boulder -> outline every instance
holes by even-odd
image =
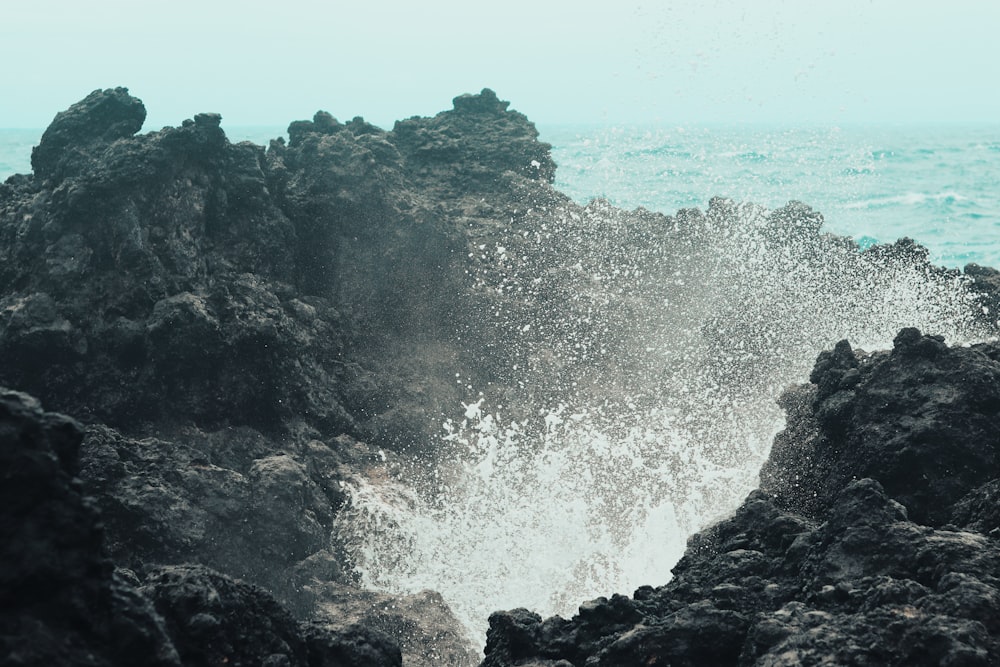
[[[774,493],[784,504],[819,516],[832,499],[854,478],[869,477],[879,480],[889,494],[903,504],[914,521],[938,526],[950,521],[954,504],[974,489],[996,477],[1000,467],[1000,365],[997,346],[989,344],[949,348],[940,337],[923,335],[915,328],[900,330],[891,352],[858,356],[844,340],[830,352],[821,353],[810,379],[816,388],[801,412],[791,416],[792,426],[777,438],[771,455],[761,472],[761,489]]]
[[[140,130],[146,117],[146,110],[141,101],[129,95],[127,88],[119,88],[94,91],[84,99],[58,114],[44,133],[38,146],[33,149],[31,159],[32,167],[37,177],[56,180],[78,173],[89,165],[88,153],[97,152],[119,139],[130,137]]]
[[[206,667],[222,664],[300,667],[332,667],[337,664],[352,667],[387,667],[403,665],[399,649],[389,638],[372,629],[352,626],[339,633],[330,631],[320,623],[301,624],[264,591],[201,566],[165,566],[152,571],[141,589],[165,620],[167,629],[184,665]]]
[[[4,665],[149,665],[177,667],[182,664],[161,620],[145,597],[117,573],[102,549],[103,532],[98,512],[84,495],[77,474],[82,429],[78,423],[62,415],[44,412],[36,398],[0,387],[0,653]]]

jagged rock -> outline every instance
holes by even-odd
[[[994,479],[971,491],[952,506],[952,513],[949,523],[970,530],[990,535],[994,537],[1000,537],[1000,479]]]
[[[356,667],[385,667],[403,664],[399,649],[389,638],[372,629],[352,626],[337,634],[316,623],[302,625],[262,590],[199,566],[172,566],[151,571],[142,589],[166,621],[168,631],[184,664],[194,666],[228,664],[299,667],[323,667],[337,665]]]
[[[104,426],[89,426],[83,445],[85,466],[83,472],[97,498],[109,530],[111,555],[121,564],[141,573],[146,565],[200,562],[264,586],[307,617],[312,606],[302,605],[300,592],[290,584],[286,569],[329,547],[334,508],[345,500],[338,481],[345,473],[345,458],[323,443],[314,440],[299,456],[273,449],[275,445],[260,433],[246,427],[206,433],[191,429],[173,439],[155,438],[133,439]],[[363,454],[353,453],[359,462]],[[337,579],[347,581],[346,574]]]
[[[586,607],[573,620],[542,619],[523,610],[493,615],[484,665],[518,665],[531,658],[601,665],[667,664],[768,665],[819,664],[833,659],[838,664],[992,664],[1000,653],[1000,642],[994,621],[999,602],[1000,544],[981,535],[919,526],[906,519],[900,505],[887,497],[878,483],[869,479],[850,484],[831,506],[827,521],[820,526],[781,511],[770,497],[755,491],[734,516],[694,537],[670,584],[657,589],[639,589],[633,599],[617,597],[630,622],[588,623]]]
[[[664,378],[649,373],[645,351],[678,325],[659,303],[702,303],[704,279],[729,275],[731,293],[710,302],[702,329],[712,363],[696,375],[736,396],[772,379],[768,365],[802,339],[801,321],[785,317],[802,280],[837,282],[839,276],[898,271],[950,281],[960,277],[928,265],[926,251],[909,240],[859,253],[854,242],[818,233],[822,216],[799,203],[761,215],[725,199],[673,216],[621,211],[600,200],[582,208],[551,188],[555,166],[533,124],[490,91],[455,98],[452,111],[398,122],[390,133],[357,118],[343,124],[324,112],[289,126],[289,138],[267,148],[228,142],[217,114],[199,114],[179,127],[138,135],[146,110],[123,89],[98,91],[57,117],[33,156],[35,176],[7,180],[0,194],[0,381],[38,393],[48,405],[88,422],[80,477],[105,514],[110,554],[135,575],[94,567],[91,583],[138,621],[116,635],[159,650],[164,636],[137,586],[156,598],[186,661],[200,665],[199,643],[269,664],[399,664],[390,644],[335,617],[299,626],[265,593],[228,576],[259,584],[303,618],[343,597],[338,613],[384,629],[402,642],[410,660],[464,662],[465,644],[440,628],[452,622],[432,593],[411,599],[362,595],[329,529],[345,495],[340,483],[367,468],[380,448],[438,457],[438,425],[479,387],[516,419],[570,397],[639,393],[656,402]],[[731,517],[695,537],[669,585],[585,604],[576,618],[543,620],[524,611],[493,616],[487,664],[785,663],[794,660],[982,662],[998,658],[993,624],[978,619],[996,610],[996,540],[975,531],[996,529],[997,346],[956,350],[914,331],[903,331],[890,354],[858,355],[845,342],[820,359],[811,386],[784,395],[790,421],[762,475],[762,487]],[[988,270],[967,268],[969,317],[990,325],[996,281]],[[781,249],[771,273],[742,275],[734,254],[759,246]],[[769,279],[777,284],[751,305],[743,291]],[[92,547],[85,517],[65,535]],[[684,285],[673,279],[680,266],[695,268]],[[234,622],[244,610],[256,637]],[[736,330],[768,332],[766,337],[734,336]],[[828,316],[849,318],[849,303]]]
[[[304,465],[286,453],[255,460],[247,475],[255,494],[250,506],[257,532],[267,531],[269,541],[273,546],[261,554],[264,560],[280,564],[297,562],[328,546],[333,514],[328,499],[310,478]]]
[[[818,388],[803,416],[793,415],[791,430],[777,438],[770,461],[762,468],[762,488],[777,494],[787,506],[819,513],[852,478],[871,477],[883,483],[890,495],[901,502],[915,521],[938,526],[950,520],[953,504],[973,489],[996,476],[1000,460],[1000,367],[995,346],[949,347],[938,337],[922,335],[913,328],[900,331],[891,353],[857,357],[846,341],[839,342],[833,351],[821,353],[810,379]]]
[[[143,664],[171,667],[180,667],[178,656],[167,636],[162,621],[145,598],[113,571],[112,563],[102,552],[102,530],[98,513],[83,495],[77,473],[81,428],[75,421],[61,415],[44,412],[34,398],[0,387],[0,663],[7,665],[126,665]]]
[[[479,95],[462,95],[453,100],[454,109],[440,113],[432,119],[415,118],[397,122],[393,129],[394,139],[409,164],[420,173],[449,172],[453,181],[463,190],[491,190],[503,184],[498,177],[505,171],[511,171],[529,178],[550,182],[554,180],[555,166],[550,154],[550,145],[537,141],[538,132],[522,113],[507,110],[510,102],[500,101],[491,89],[483,89]]]
[[[93,162],[87,154],[96,152],[119,139],[129,137],[138,132],[146,118],[146,111],[141,101],[129,95],[126,87],[106,91],[96,90],[83,100],[57,115],[43,135],[39,144],[33,149],[31,159],[32,167],[37,177],[59,179],[67,175],[78,173]]]
[[[351,626],[377,629],[399,644],[404,663],[409,667],[469,667],[478,663],[481,657],[478,648],[470,643],[459,622],[437,592],[425,591],[409,595],[391,595],[369,591],[359,592],[355,588],[331,583],[328,577],[323,580],[313,579],[311,584],[320,601],[316,623],[338,632],[347,632]]]
[[[476,311],[465,273],[456,262],[473,242],[465,225],[442,213],[432,191],[461,207],[474,196],[451,182],[466,171],[507,186],[511,175],[535,160],[552,171],[551,157],[532,124],[488,92],[433,119],[409,119],[406,129],[449,137],[463,147],[462,164],[439,163],[436,173],[424,173],[407,155],[417,149],[404,130],[385,132],[357,118],[343,125],[324,112],[290,127],[290,143],[274,142],[268,152],[250,144],[229,144],[217,114],[199,114],[179,127],[136,135],[146,110],[123,89],[96,91],[59,117],[38,148],[36,179],[3,192],[0,234],[0,304],[0,351],[9,361],[0,372],[2,381],[35,393],[57,409],[137,433],[154,433],[183,413],[198,425],[214,429],[233,419],[272,434],[299,420],[331,437],[346,433],[398,448],[434,439],[428,424],[403,423],[411,414],[437,414],[461,407],[462,388],[438,381],[431,392],[422,386],[459,364],[474,376],[481,373],[458,342],[466,326],[455,314]],[[56,167],[51,157],[67,146],[81,168]],[[532,166],[521,180],[533,183]]]
[[[141,664],[168,667],[223,664],[380,667],[401,664],[399,649],[392,640],[371,627],[311,623],[303,626],[264,591],[199,565],[180,565],[149,569],[142,584],[129,570],[116,570],[103,551],[103,529],[98,511],[81,492],[77,457],[83,433],[79,424],[61,415],[43,412],[35,398],[0,387],[0,587],[0,662],[4,665],[68,665],[121,666]],[[276,461],[263,458],[260,474],[294,494],[305,473],[291,461]],[[179,512],[172,527],[200,539],[198,527],[183,527],[192,517]],[[237,499],[221,493],[216,502],[239,504]],[[166,512],[168,504],[178,504],[175,497],[160,504]]]
[[[808,388],[797,388],[784,395],[790,425],[778,439],[762,474],[763,489],[752,492],[735,514],[693,536],[668,585],[640,588],[631,599],[617,595],[612,606],[604,598],[582,606],[577,617],[544,619],[522,609],[491,616],[484,666],[499,667],[564,660],[576,665],[688,664],[739,665],[854,664],[991,665],[1000,659],[1000,542],[983,532],[995,529],[996,462],[996,345],[948,348],[940,339],[904,328],[892,352],[858,356],[845,341],[819,356]],[[976,464],[961,466],[954,462],[972,459]],[[593,623],[594,609],[604,610]]]

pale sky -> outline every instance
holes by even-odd
[[[768,122],[780,123],[923,122],[1000,122],[1000,0],[670,0],[589,2],[585,0],[414,0],[390,2],[382,0],[241,0],[0,0],[0,127],[45,127],[55,114],[95,89],[124,85],[145,102],[149,114],[145,130],[175,125],[201,111],[221,112],[224,126],[258,125],[281,126],[324,109],[343,121],[357,115],[388,129],[396,119],[448,110],[453,96],[490,87],[537,123]]]

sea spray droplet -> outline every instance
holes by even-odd
[[[462,482],[429,503],[397,479],[378,483],[359,480],[352,490],[351,506],[341,519],[353,532],[352,552],[364,581],[369,586],[399,590],[439,589],[468,627],[470,635],[481,639],[484,619],[495,609],[521,605],[568,614],[596,591],[626,587],[634,576],[665,579],[670,564],[680,556],[687,534],[697,526],[698,513],[691,510],[714,494],[713,486],[746,475],[741,470],[704,469],[683,451],[689,443],[679,432],[672,438],[668,420],[647,432],[634,432],[626,442],[606,436],[583,415],[575,419],[547,419],[547,431],[541,443],[522,440],[517,426],[497,434],[493,419],[469,423],[453,437],[468,442],[469,459],[458,464],[450,476]],[[673,488],[654,482],[672,478],[679,481]],[[678,471],[687,469],[687,480],[679,479]]]
[[[915,246],[876,247],[863,253],[853,243],[820,234],[821,215],[798,203],[775,211],[716,199],[706,212],[684,210],[672,219],[643,212],[626,213],[597,201],[583,210],[569,205],[525,218],[521,224],[548,234],[512,234],[495,239],[517,257],[516,276],[506,267],[488,263],[469,265],[474,285],[512,287],[503,291],[503,316],[483,326],[495,330],[499,343],[489,353],[501,357],[510,385],[525,388],[510,400],[529,403],[514,419],[498,412],[484,396],[463,404],[464,420],[449,424],[442,437],[445,456],[437,472],[447,483],[428,490],[413,481],[428,477],[404,465],[394,474],[354,480],[349,507],[340,514],[337,532],[366,586],[397,592],[437,589],[480,643],[491,611],[524,606],[546,615],[571,615],[583,600],[665,583],[690,534],[734,507],[756,484],[756,474],[784,417],[775,400],[785,385],[805,381],[818,352],[845,337],[861,348],[887,347],[901,327],[913,325],[960,343],[986,335],[975,317],[980,308],[960,277],[931,268]]]

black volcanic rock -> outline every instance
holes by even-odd
[[[373,667],[402,664],[398,646],[376,630],[357,626],[334,626],[325,622],[300,623],[265,591],[199,565],[151,568],[141,585],[130,570],[116,571],[103,549],[103,528],[98,511],[81,492],[77,457],[83,434],[79,425],[65,416],[43,412],[36,399],[0,387],[0,601],[0,665],[186,666],[227,664]],[[192,518],[175,512],[172,529],[192,531],[198,528],[182,525]],[[295,490],[286,479],[275,479],[283,495]],[[286,477],[284,464],[272,464],[271,477]],[[239,505],[239,497],[217,499]]]
[[[24,394],[0,388],[0,662],[4,665],[121,665],[144,664],[177,667],[180,663],[162,622],[150,605],[132,586],[116,575],[112,564],[102,551],[102,531],[98,513],[83,494],[77,474],[79,445],[83,434],[78,423],[61,415],[43,412],[36,400]]]
[[[515,184],[551,194],[552,160],[532,123],[487,92],[431,119],[410,119],[388,133],[358,119],[341,124],[324,112],[290,127],[290,143],[274,142],[268,151],[247,143],[233,145],[226,139],[217,114],[199,114],[179,127],[133,136],[145,112],[140,101],[116,89],[96,92],[59,116],[40,146],[36,178],[0,189],[0,286],[0,352],[6,360],[0,379],[37,395],[54,408],[137,432],[185,415],[200,427],[217,428],[234,420],[274,434],[296,421],[334,436],[344,433],[396,447],[428,440],[436,435],[407,422],[411,413],[436,414],[461,406],[462,389],[433,379],[460,365],[476,378],[490,361],[472,359],[458,338],[472,325],[460,315],[482,309],[459,262],[479,240],[460,214],[482,199],[467,188],[469,178],[496,191],[498,217],[522,192],[497,190]],[[71,146],[81,169],[47,167],[63,146]],[[460,158],[434,147],[443,142],[455,146]]]
[[[1000,470],[1000,364],[995,346],[949,347],[939,337],[925,336],[913,328],[900,331],[891,352],[858,357],[844,340],[831,352],[822,352],[810,379],[816,388],[801,419],[794,418],[791,429],[777,438],[770,458],[761,471],[761,488],[775,494],[787,507],[821,512],[850,480],[868,476],[878,480],[890,495],[903,503],[914,521],[938,526],[950,521],[953,504],[975,488],[995,478]]]
[[[87,423],[80,474],[105,516],[108,549],[116,562],[144,576],[155,567],[197,562],[265,587],[304,618],[310,616],[322,587],[292,575],[313,559],[330,558],[324,574],[349,589],[353,575],[330,536],[333,516],[345,500],[344,479],[369,467],[379,447],[406,448],[435,442],[442,414],[461,408],[466,389],[451,380],[457,367],[466,371],[469,383],[487,387],[489,369],[468,356],[461,339],[479,322],[463,321],[457,314],[481,310],[481,295],[470,289],[463,258],[478,240],[456,216],[482,197],[462,190],[468,175],[492,188],[517,185],[496,208],[499,216],[524,189],[548,188],[553,162],[533,125],[490,93],[435,119],[406,121],[415,133],[458,145],[464,161],[426,171],[410,158],[414,143],[356,118],[343,125],[321,111],[309,122],[292,123],[289,143],[273,142],[270,149],[228,142],[217,114],[200,114],[178,126],[138,135],[146,109],[124,89],[97,91],[58,116],[33,155],[34,177],[12,178],[0,190],[0,381],[38,394],[48,406],[75,415]],[[417,612],[392,622],[421,630]]]
[[[554,181],[555,165],[550,154],[550,145],[538,141],[538,132],[523,114],[508,110],[509,102],[500,101],[491,89],[483,89],[479,95],[462,95],[453,100],[454,109],[440,113],[432,119],[415,118],[396,122],[392,134],[410,168],[418,174],[448,173],[453,175],[450,180],[464,191],[484,189],[490,191],[503,186],[503,181],[498,177],[506,171],[547,182]]]
[[[199,562],[266,586],[289,602],[296,600],[296,592],[288,587],[285,569],[329,547],[333,510],[344,502],[344,494],[336,481],[343,473],[344,457],[316,440],[308,444],[299,456],[276,451],[266,437],[251,429],[242,428],[207,434],[192,428],[172,438],[128,438],[107,427],[89,426],[83,445],[85,466],[83,472],[99,504],[110,533],[109,551],[118,563],[141,572],[144,563],[169,564]]]
[[[481,657],[481,652],[469,644],[462,627],[439,593],[427,590],[408,595],[392,595],[371,591],[358,592],[355,588],[331,583],[331,577],[313,578],[308,585],[316,590],[320,603],[315,623],[340,634],[356,634],[358,627],[374,629],[385,634],[398,644],[407,667],[437,667],[441,665],[463,666],[476,664]]]
[[[177,566],[158,569],[150,573],[142,589],[165,620],[167,629],[185,666],[208,667],[222,664],[247,665],[286,665],[290,667],[321,667],[336,665],[348,667],[386,667],[403,665],[399,648],[384,635],[369,629],[353,626],[340,633],[331,632],[321,623],[302,625],[267,594],[254,587],[199,566]]]
[[[761,473],[762,489],[753,492],[732,516],[694,535],[665,587],[639,589],[632,598],[600,599],[582,606],[577,617],[543,619],[522,609],[491,616],[484,667],[536,664],[613,665],[776,665],[780,664],[991,665],[1000,661],[1000,556],[995,505],[1000,474],[997,394],[1000,383],[997,344],[951,347],[914,329],[903,329],[892,352],[858,356],[845,340],[819,357],[811,378],[814,384],[789,390],[783,400],[790,417]]]
[[[484,665],[521,665],[532,659],[601,665],[673,664],[684,665],[817,664],[832,660],[837,664],[990,665],[1000,654],[999,629],[993,619],[1000,618],[1000,543],[976,533],[927,528],[908,521],[902,506],[887,497],[878,482],[863,479],[848,486],[830,506],[827,521],[819,525],[779,510],[771,497],[756,491],[732,517],[693,537],[669,584],[657,589],[639,589],[633,599],[619,597],[617,604],[639,620],[623,625],[612,622],[592,626],[586,619],[592,607],[609,604],[606,600],[594,601],[571,620],[528,618],[523,610],[493,614]]]
[[[129,95],[126,87],[112,90],[97,90],[65,111],[58,113],[43,135],[39,144],[32,150],[31,163],[36,176],[45,179],[61,180],[65,176],[77,174],[94,164],[92,153],[98,153],[116,140],[129,137],[139,131],[146,117],[146,111],[141,101]]]

